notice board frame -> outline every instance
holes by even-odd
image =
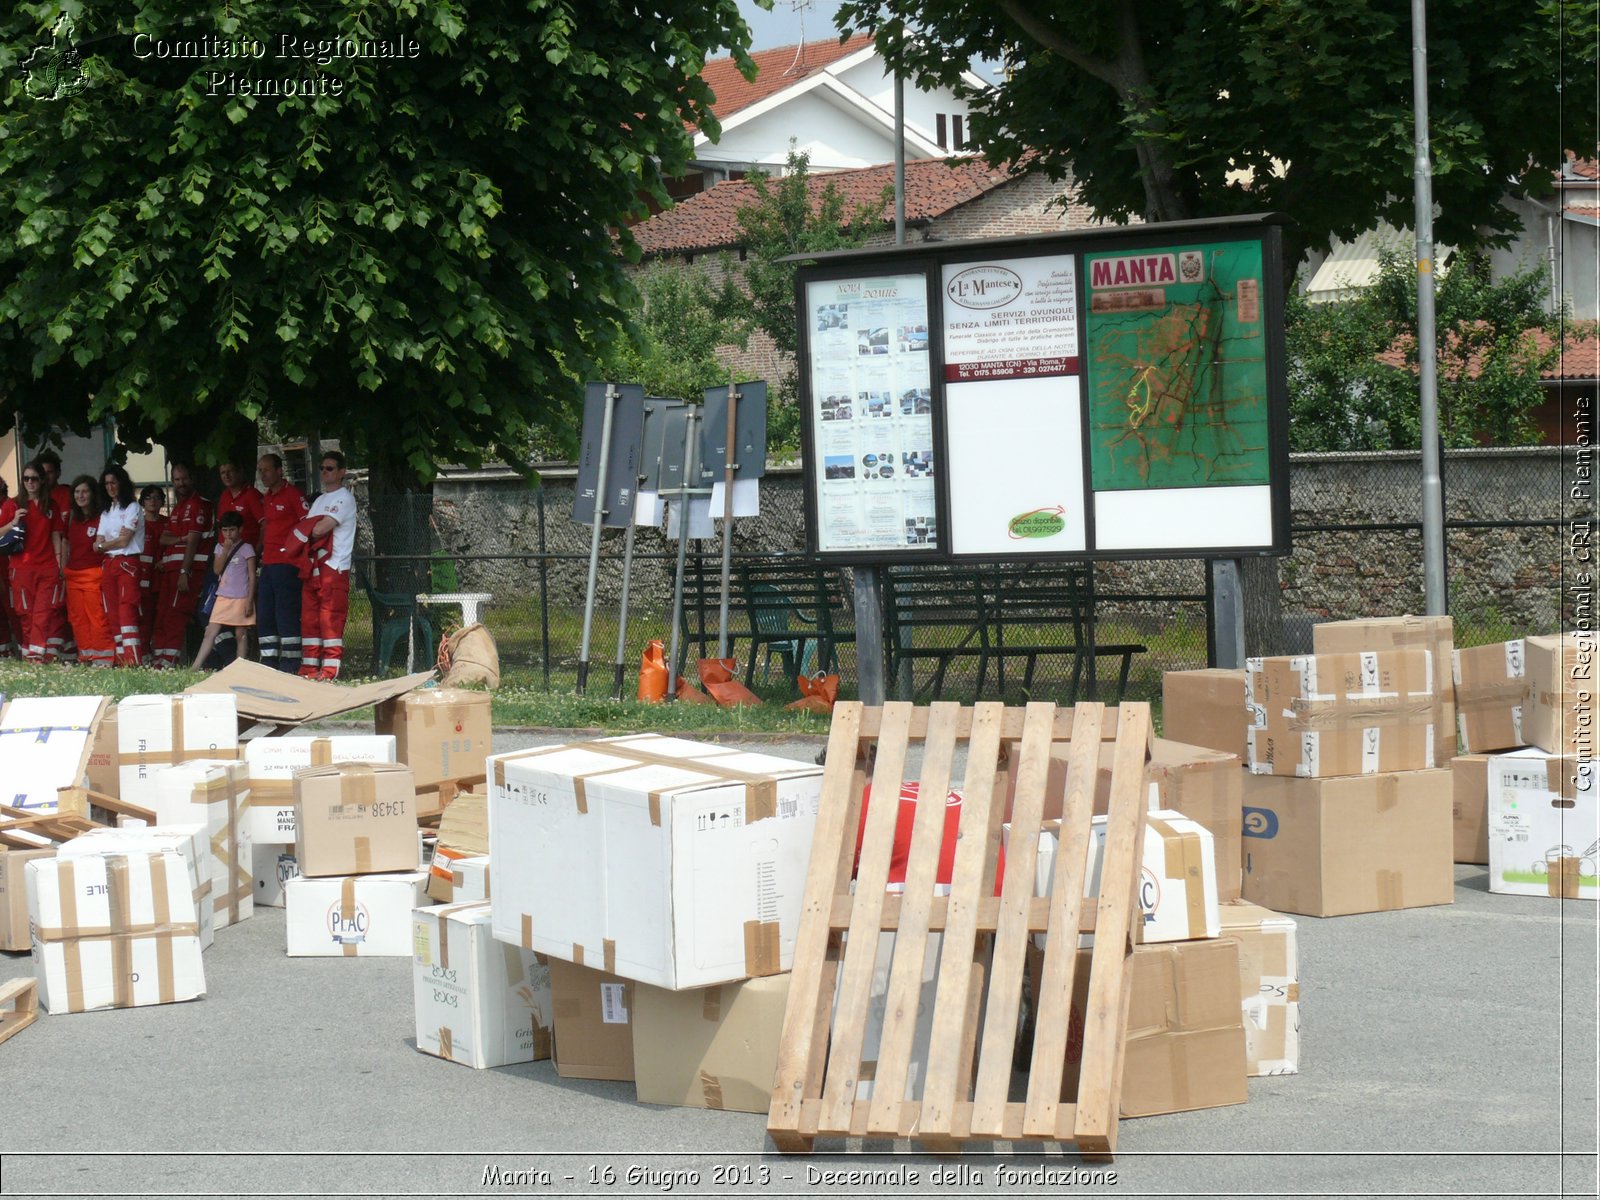
[[[1281,228],[1289,219],[1269,214],[1064,233],[850,250],[796,256],[797,352],[808,554],[821,561],[839,563],[976,562],[1027,559],[1063,561],[1238,558],[1287,555],[1290,550],[1290,518],[1287,367],[1283,324],[1284,294]],[[1264,451],[1267,471],[1265,510],[1271,536],[1248,544],[1113,546],[1103,544],[1096,526],[1091,434],[1090,359],[1085,342],[1090,310],[1089,257],[1163,250],[1191,244],[1259,243],[1260,251],[1259,301],[1267,428]],[[1067,378],[1076,379],[1081,435],[1084,548],[1057,550],[1032,539],[999,549],[961,552],[952,537],[950,467],[943,274],[946,267],[1004,259],[1072,256],[1075,265],[1078,362]],[[819,456],[819,399],[814,393],[814,315],[806,308],[809,284],[922,274],[927,294],[927,351],[932,397],[936,537],[925,546],[830,548],[820,535],[819,502],[823,465]]]

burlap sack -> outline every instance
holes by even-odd
[[[483,624],[475,623],[464,628],[448,638],[449,665],[442,685],[448,687],[482,683],[491,689],[497,688],[500,682],[500,667],[497,646],[492,636]]]

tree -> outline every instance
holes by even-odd
[[[1375,281],[1352,298],[1318,305],[1292,296],[1288,310],[1287,333],[1291,406],[1290,435],[1294,450],[1396,450],[1417,448],[1421,442],[1416,377],[1418,353],[1414,266],[1397,251],[1386,251]],[[1548,278],[1538,267],[1494,283],[1483,260],[1466,255],[1439,279],[1436,297],[1436,369],[1441,435],[1446,446],[1533,444],[1541,438],[1530,414],[1545,398],[1540,374],[1559,358],[1559,335],[1565,312],[1545,313]]]
[[[774,183],[759,173],[748,178],[757,200],[738,211],[738,226],[748,257],[743,279],[750,296],[750,326],[767,334],[784,357],[785,371],[772,389],[769,412],[769,444],[776,449],[799,452],[798,378],[798,335],[795,313],[795,280],[798,263],[781,261],[787,256],[862,246],[874,232],[886,228],[884,209],[894,201],[892,185],[874,202],[850,206],[838,188],[824,176],[819,187],[808,171],[809,155],[790,149],[784,174]]]
[[[726,268],[721,286],[713,285],[705,275],[691,269],[656,263],[641,274],[637,283],[639,302],[630,312],[627,327],[611,340],[600,361],[600,378],[643,384],[647,394],[698,400],[706,388],[728,384],[729,373],[715,355],[719,347],[734,346],[743,349],[748,339],[748,299],[738,286],[734,269]]]
[[[645,7],[614,0],[474,0],[392,0],[343,7],[306,0],[134,0],[91,6],[72,0],[37,0],[0,9],[0,429],[75,428],[114,418],[131,441],[158,440],[180,456],[215,462],[259,420],[340,439],[370,468],[375,486],[409,489],[427,482],[439,462],[515,456],[535,425],[554,415],[616,330],[633,292],[615,243],[637,255],[625,224],[690,157],[689,126],[718,131],[699,69],[708,51],[726,45],[748,71],[748,34],[733,0],[668,0]]]
[[[1326,248],[1331,236],[1352,237],[1384,221],[1402,227],[1411,224],[1413,147],[1411,36],[1408,0],[1137,0],[845,0],[836,17],[841,30],[873,32],[885,60],[919,84],[938,82],[954,87],[974,105],[970,137],[993,161],[1076,181],[1080,200],[1106,220],[1169,220],[1279,210],[1297,221],[1285,244],[1291,270],[1307,248]],[[1595,0],[1431,0],[1428,6],[1429,88],[1437,238],[1446,244],[1469,248],[1515,231],[1515,216],[1499,204],[1509,180],[1546,193],[1564,150],[1596,144],[1594,106],[1559,100],[1591,95],[1596,65]],[[1006,78],[991,90],[976,91],[960,75],[974,54],[1006,61]]]

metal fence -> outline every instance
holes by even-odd
[[[473,592],[493,595],[482,618],[500,646],[505,687],[570,690],[576,681],[587,561],[587,532],[571,525],[570,490],[554,485],[526,495],[526,511],[502,529],[467,539],[422,496],[393,497],[368,506],[345,645],[354,672],[403,670],[407,643],[392,622],[415,618],[414,659],[427,660],[442,633],[462,620],[459,605],[406,606],[416,594]],[[1417,454],[1296,455],[1292,465],[1293,553],[1278,565],[1288,650],[1309,650],[1311,624],[1323,619],[1419,612],[1422,606],[1420,467]],[[1561,562],[1570,519],[1570,492],[1560,451],[1453,451],[1445,455],[1449,597],[1461,646],[1555,630],[1571,617],[1563,610]],[[1207,666],[1210,600],[1206,564],[1196,560],[1095,563],[1092,578],[1095,645],[1135,644],[1125,695],[1131,699],[1157,699],[1164,671]],[[1080,636],[1065,622],[1042,621],[1004,632],[1012,644],[1038,647],[1030,672],[1021,656],[999,662],[976,653],[949,655],[941,685],[946,698],[1063,699],[1088,691],[1086,663],[1068,650]],[[656,531],[642,531],[632,578],[623,674],[631,694],[642,649],[652,637],[670,641],[673,547]],[[797,557],[793,530],[803,527],[803,496],[797,480],[763,484],[763,529],[736,538],[735,563],[753,566]],[[591,654],[590,692],[610,693],[617,650],[622,562],[620,533],[603,540]],[[888,678],[890,693],[929,695],[941,655],[916,656]],[[754,669],[754,689],[774,700],[796,695],[780,654],[761,653]],[[693,542],[687,561],[697,595],[715,594],[720,572],[719,545]],[[971,630],[956,621],[948,629],[917,629],[917,647],[953,646]],[[854,643],[844,642],[836,664],[847,695],[857,678]],[[690,629],[715,647],[716,611],[690,611]],[[1103,656],[1097,660],[1099,684],[1114,683],[1120,662]],[[847,604],[834,623],[853,626]],[[841,592],[851,595],[849,575],[841,570]],[[493,548],[463,550],[464,540]]]

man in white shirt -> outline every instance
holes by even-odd
[[[356,505],[353,495],[344,486],[346,459],[338,450],[323,453],[320,464],[322,491],[311,506],[308,519],[314,522],[309,532],[314,548],[312,572],[304,587],[302,613],[301,676],[324,681],[338,680],[343,656],[343,634],[347,618],[350,575],[356,532]],[[317,541],[328,538],[327,556],[316,556],[315,549]]]

